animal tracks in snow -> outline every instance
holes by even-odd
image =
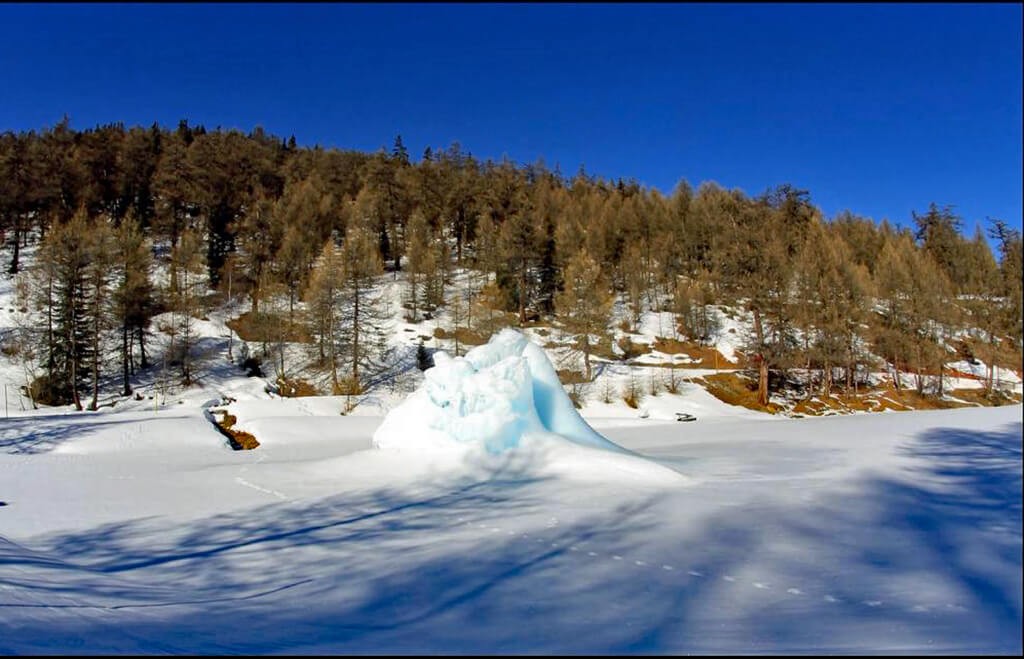
[[[476,528],[487,534],[506,532],[510,536],[517,537],[531,545],[544,543],[552,548],[560,548],[578,557],[585,556],[589,558],[610,557],[616,563],[630,564],[636,568],[656,569],[663,579],[671,578],[668,573],[684,574],[690,577],[698,579],[712,578],[735,586],[744,585],[762,591],[777,591],[776,587],[770,581],[742,579],[732,574],[716,575],[688,567],[631,557],[623,554],[595,551],[579,544],[571,544],[549,540],[536,532],[532,535],[524,531],[507,530],[488,524],[470,522],[461,517],[457,521],[467,527]],[[942,612],[947,613],[955,612],[959,613],[969,611],[963,605],[951,603],[936,603],[931,605],[917,604],[907,606],[905,610],[916,613]],[[839,604],[856,605],[879,610],[886,608],[885,599],[864,599],[857,602],[848,601],[825,592],[820,601],[829,604]],[[778,586],[778,591],[784,591],[790,597],[799,598],[808,595],[807,589],[795,586]],[[557,524],[553,517],[542,531],[554,531]]]

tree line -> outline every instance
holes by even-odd
[[[249,319],[272,342],[306,337],[313,360],[329,372],[335,392],[359,391],[367,382],[382,347],[380,321],[387,314],[376,284],[384,273],[403,273],[403,307],[411,322],[446,310],[457,338],[462,330],[486,331],[496,323],[555,323],[575,336],[585,379],[592,379],[592,356],[606,352],[614,316],[625,330],[635,330],[645,310],[672,311],[684,339],[707,345],[721,329],[715,306],[744,308],[753,320],[743,353],[764,404],[795,369],[810,374],[823,392],[857,389],[869,370],[881,367],[913,375],[917,389],[942,394],[944,368],[955,344],[965,357],[1017,365],[1022,345],[1021,234],[1001,219],[986,223],[996,254],[980,228],[968,238],[953,207],[932,204],[913,214],[905,228],[843,212],[825,219],[807,191],[784,183],[754,196],[707,181],[694,189],[684,180],[667,194],[629,180],[608,180],[579,171],[570,177],[539,163],[479,160],[456,145],[425,151],[415,163],[398,136],[392,148],[369,152],[306,146],[262,131],[210,130],[181,121],[176,128],[109,125],[78,131],[65,120],[48,129],[0,134],[0,233],[10,274],[25,269],[24,249],[38,247],[23,287],[41,323],[26,334],[21,349],[41,372],[30,387],[38,400],[96,407],[101,382],[115,370],[125,395],[134,369],[148,367],[146,343],[154,316],[170,311],[171,358],[188,384],[195,323],[216,300],[244,294],[250,304]]]

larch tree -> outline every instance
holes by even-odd
[[[990,220],[989,234],[997,241],[999,254],[1000,292],[1002,299],[1002,328],[1016,344],[1018,351],[1024,340],[1024,302],[1022,292],[1024,285],[1024,251],[1021,231],[1011,227],[1000,219]]]
[[[317,338],[318,364],[328,367],[331,375],[332,392],[339,389],[338,366],[340,315],[343,297],[342,263],[340,250],[332,239],[323,244],[317,263],[312,272],[305,294],[306,305],[312,331]]]
[[[90,237],[92,230],[84,206],[67,222],[54,225],[45,239],[39,254],[40,272],[46,280],[43,287],[46,296],[39,300],[48,305],[47,313],[52,324],[51,339],[47,365],[48,377],[45,390],[40,392],[44,403],[61,404],[71,401],[79,412],[83,408],[79,390],[86,384],[93,327],[89,317],[89,304],[90,266],[93,256]]]
[[[597,262],[582,248],[568,263],[564,272],[564,289],[555,295],[555,309],[565,328],[576,337],[577,347],[582,352],[586,379],[592,381],[591,355],[596,344],[606,332],[613,298],[608,282]]]
[[[370,355],[368,347],[379,332],[380,315],[379,296],[373,290],[376,279],[383,271],[383,263],[377,248],[375,238],[371,232],[359,224],[349,228],[340,254],[343,297],[343,330],[349,352],[349,363],[351,367],[351,392],[356,393],[361,392],[360,368],[368,363]]]
[[[238,229],[240,248],[239,264],[248,283],[253,318],[258,322],[260,314],[260,303],[264,287],[271,273],[271,261],[280,248],[283,231],[282,223],[275,217],[275,203],[263,194],[257,194],[256,198],[245,209],[241,216]]]
[[[154,309],[153,288],[150,276],[152,261],[151,247],[132,211],[116,230],[116,260],[114,270],[113,313],[121,335],[122,395],[132,394],[129,377],[133,370],[132,348],[134,335],[138,334],[142,361],[145,360],[144,334],[149,325]]]
[[[877,261],[874,273],[874,285],[881,307],[881,320],[875,335],[875,350],[892,365],[894,386],[898,392],[902,387],[901,373],[909,368],[910,355],[913,349],[913,331],[910,319],[910,298],[912,294],[912,264],[914,245],[909,235],[902,234],[886,240]]]
[[[435,276],[437,265],[432,246],[430,227],[424,214],[418,209],[411,214],[407,227],[406,253],[407,259],[407,273],[408,291],[405,297],[410,311],[410,322],[419,322],[420,311],[425,309],[425,290],[429,279]]]
[[[171,350],[172,358],[180,363],[183,383],[188,387],[193,381],[191,352],[194,341],[194,317],[201,314],[201,299],[205,282],[203,275],[203,246],[202,239],[197,231],[187,228],[181,235],[177,246],[172,250],[171,259],[178,278],[172,298],[172,305],[175,312],[174,336],[179,339],[176,350]]]
[[[960,305],[964,307],[969,327],[968,331],[976,343],[987,366],[985,385],[988,395],[992,395],[995,384],[996,361],[998,357],[999,331],[1001,306],[999,297],[1000,279],[999,267],[991,252],[979,225],[973,241],[967,245],[964,252],[966,272],[963,278],[964,285],[959,298]]]
[[[103,338],[113,321],[110,305],[110,287],[113,271],[117,261],[117,249],[115,233],[106,221],[96,221],[89,233],[88,248],[90,252],[87,280],[88,284],[88,295],[86,310],[90,325],[90,346],[92,398],[88,409],[95,411],[98,407],[101,367],[103,360]]]

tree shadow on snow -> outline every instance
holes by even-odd
[[[1014,423],[995,433],[942,427],[923,433],[901,449],[918,464],[899,478],[874,478],[859,484],[857,492],[830,498],[805,510],[778,510],[743,513],[714,522],[714,533],[740,533],[744,529],[773,538],[767,543],[751,537],[750,550],[761,553],[747,568],[789,595],[743,611],[738,621],[749,641],[748,652],[767,647],[814,653],[816,647],[841,652],[946,652],[1020,654],[1022,649],[1022,492],[1021,423]],[[702,641],[692,647],[699,651],[713,646]]]
[[[6,419],[0,429],[0,451],[10,454],[40,454],[52,451],[60,445],[86,435],[96,433],[108,426],[123,426],[138,425],[139,420],[109,417],[110,421],[97,421],[94,416],[95,412],[77,412],[73,414],[38,415]]]
[[[673,523],[672,510],[687,505],[700,489],[625,497],[613,507],[588,506],[584,489],[576,517],[551,521],[549,496],[573,497],[573,491],[540,476],[527,464],[507,465],[486,479],[424,482],[417,490],[385,489],[268,506],[169,528],[166,520],[136,520],[46,539],[44,555],[13,546],[0,554],[0,621],[0,650],[7,652],[342,653],[569,653],[573,654],[895,652],[946,651],[1020,653],[1021,641],[1021,424],[997,432],[936,429],[917,438],[904,449],[921,465],[901,478],[876,478],[857,483],[857,490],[799,507],[765,502],[755,508],[716,508],[710,520],[682,525]],[[79,617],[56,620],[55,596],[63,595]]]

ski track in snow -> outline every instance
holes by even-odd
[[[290,499],[287,495],[275,490],[264,488],[249,481],[240,475],[235,477],[235,482],[241,485],[273,496],[280,500],[285,501]],[[266,458],[266,453],[261,453],[255,463],[258,464],[264,462]],[[248,465],[244,465],[239,469],[239,474],[245,473],[248,469]]]

